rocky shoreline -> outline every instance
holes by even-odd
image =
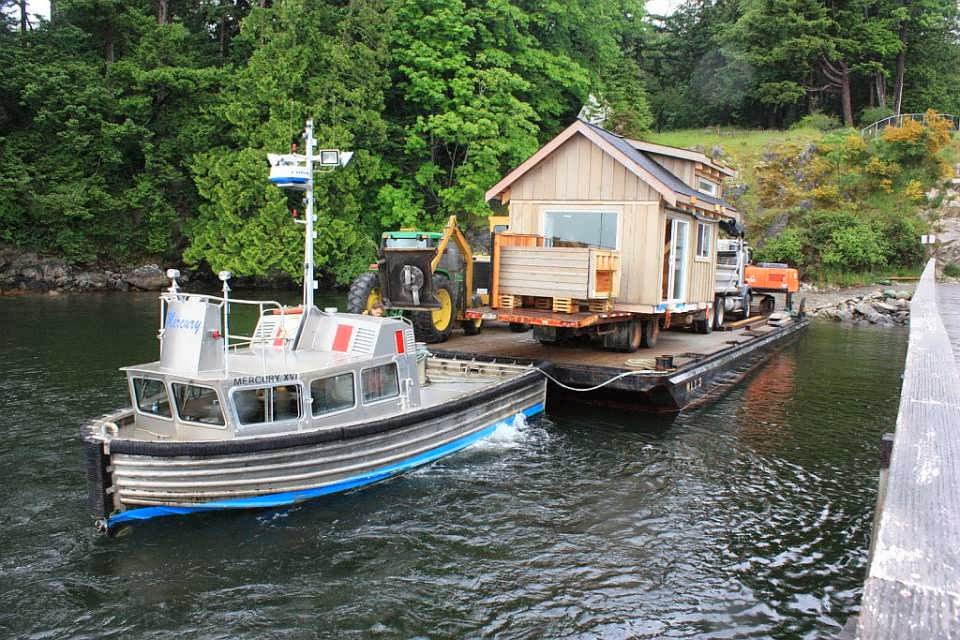
[[[169,286],[169,280],[160,266],[156,264],[145,264],[129,267],[84,268],[70,265],[62,259],[53,257],[44,257],[32,252],[8,247],[0,249],[0,296],[7,296],[34,293],[56,294],[66,292],[101,291],[158,291]],[[291,285],[291,280],[285,276],[270,277],[238,278],[231,282],[237,286],[247,288],[284,288]],[[180,269],[181,275],[180,279],[181,285],[191,283],[196,286],[208,285],[215,286],[220,285],[211,273],[205,277],[201,272]]]
[[[865,291],[861,288],[822,293],[807,293],[806,309],[809,316],[849,323],[863,323],[881,326],[903,326],[909,324],[910,310],[910,301],[914,285],[898,289],[888,288]]]

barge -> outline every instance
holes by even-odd
[[[719,396],[799,335],[810,322],[805,317],[777,313],[769,317],[755,317],[723,330],[704,335],[682,330],[661,331],[656,346],[631,354],[597,350],[588,343],[542,344],[531,331],[520,333],[504,327],[487,327],[482,335],[470,337],[456,336],[446,343],[442,351],[434,350],[434,355],[469,362],[492,362],[504,364],[527,365],[537,362],[549,363],[549,373],[552,380],[550,401],[563,400],[626,407],[659,412],[675,412],[708,402]]]

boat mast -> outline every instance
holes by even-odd
[[[307,172],[305,236],[303,293],[303,306],[305,314],[314,306],[314,290],[317,284],[314,278],[314,241],[316,233],[314,229],[314,188],[313,165],[313,154],[315,142],[313,135],[313,119],[309,118],[306,123],[305,137],[306,149],[306,164]]]

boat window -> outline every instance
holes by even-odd
[[[172,418],[168,395],[164,383],[160,380],[148,378],[133,378],[133,384],[136,404],[139,411],[143,413],[151,414],[166,418]]]
[[[180,383],[172,383],[174,400],[180,420],[208,425],[224,426],[225,422],[216,390],[212,388]]]
[[[544,233],[547,246],[558,247],[591,247],[617,249],[618,214],[614,212],[576,211],[547,211],[544,217]]]
[[[396,363],[389,363],[381,366],[363,370],[361,374],[361,380],[363,395],[363,402],[366,404],[389,398],[400,396]]]
[[[300,387],[294,384],[268,387],[240,389],[233,392],[233,400],[239,422],[244,425],[293,420],[301,418]]]
[[[310,391],[312,399],[312,414],[317,416],[353,407],[355,403],[354,374],[349,372],[325,378],[312,381],[310,385]]]

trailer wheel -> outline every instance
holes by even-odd
[[[628,324],[626,329],[627,335],[627,340],[625,344],[626,348],[621,350],[627,352],[632,353],[638,350],[641,346],[643,342],[643,337],[644,333],[643,322],[638,320],[631,320]]]
[[[725,307],[723,298],[719,298],[715,300],[714,309],[713,328],[717,330],[721,330],[724,323]]]
[[[355,279],[351,284],[348,294],[347,301],[347,313],[358,314],[362,314],[368,311],[375,304],[382,301],[379,285],[379,273],[371,271],[362,274]]]
[[[703,318],[699,318],[692,321],[693,328],[696,333],[705,334],[711,333],[713,329],[713,319],[709,309],[703,312]]]
[[[434,291],[441,305],[439,309],[428,311],[418,311],[410,313],[414,327],[416,340],[432,344],[447,341],[452,332],[456,313],[453,287],[448,278],[440,274],[433,274],[433,285]]]
[[[522,333],[530,330],[530,324],[511,322],[509,326],[510,331],[516,333]]]
[[[651,318],[641,321],[642,331],[641,342],[643,347],[650,348],[654,348],[657,343],[660,331],[658,318]]]
[[[467,319],[460,322],[465,335],[471,336],[480,334],[482,332],[483,322],[482,318],[478,318],[474,320]]]

